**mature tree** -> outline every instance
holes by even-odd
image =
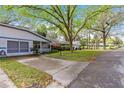
[[[51,24],[48,28],[47,32],[47,36],[46,37],[51,40],[54,41],[58,41],[58,37],[59,37],[61,33],[57,33],[59,32],[59,30],[56,26],[52,25]]]
[[[116,36],[112,36],[111,38],[110,36],[110,39],[113,45],[117,46],[119,48],[123,43],[123,42],[120,38]]]
[[[17,17],[15,16],[16,14],[12,9],[14,8],[11,6],[0,6],[0,23],[9,24],[17,20]]]
[[[6,24],[10,24],[15,26],[25,28],[30,30],[34,30],[35,26],[34,28],[36,21],[31,19],[32,18],[27,18],[22,16],[15,12],[16,8],[17,10],[16,6],[0,6],[0,23]]]
[[[109,10],[105,12],[100,14],[97,21],[96,21],[95,25],[94,25],[91,27],[89,28],[95,31],[98,31],[102,33],[103,44],[103,48],[106,49],[106,39],[108,36],[108,35],[110,32],[112,28],[113,27],[120,23],[124,20],[124,16],[123,18],[124,14],[120,12],[113,12],[113,10],[109,11],[111,10]]]
[[[45,37],[46,37],[47,33],[47,27],[44,25],[38,25],[37,28],[37,33]]]
[[[65,6],[60,6],[54,5],[56,6],[21,6],[21,10],[23,11],[23,15],[32,17],[33,18],[38,18],[40,20],[44,20],[50,24],[51,24],[57,27],[58,29],[59,27],[59,31],[63,34],[66,39],[70,44],[70,49],[73,53],[73,46],[72,44],[75,39],[80,31],[86,27],[86,25],[90,25],[88,23],[89,20],[91,20],[102,12],[103,12],[109,9],[109,6],[95,6],[91,8],[87,8],[86,6],[84,10],[84,7],[80,6],[75,6],[71,5]]]

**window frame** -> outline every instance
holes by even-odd
[[[29,52],[29,42],[21,41],[19,43],[19,52],[21,53],[25,52]],[[21,48],[21,43],[27,43],[27,50],[28,51],[22,51]],[[24,48],[22,49],[26,49],[26,48]]]
[[[14,41],[14,40],[7,40],[7,53],[26,53],[29,52],[29,42],[26,41]],[[16,47],[13,47],[13,44],[10,46],[10,48],[9,48],[9,42],[16,42],[17,43],[17,46]],[[26,48],[21,48],[21,43],[27,43],[27,47]],[[16,48],[17,50],[14,50]],[[23,49],[25,49],[24,51]],[[22,49],[22,50],[21,50]],[[27,50],[26,49],[27,49]],[[14,50],[14,51],[13,51]],[[26,51],[25,50],[26,50]]]
[[[19,42],[17,41],[8,40],[7,43],[7,53],[15,53],[19,53],[19,49],[20,51],[19,46]],[[17,44],[16,50],[17,49],[16,51],[11,50],[16,48],[9,48],[9,42],[16,42]],[[11,51],[12,52],[10,52],[10,51]]]

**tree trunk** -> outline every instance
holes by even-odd
[[[88,43],[89,44],[88,34],[88,30],[87,32],[87,50],[89,47]]]
[[[93,48],[92,47],[92,45],[90,41],[91,37],[90,39],[90,30],[88,33],[88,39],[89,49]]]
[[[95,44],[95,51],[97,48],[97,43],[98,43],[96,39]]]
[[[106,49],[106,39],[105,32],[103,32],[103,49]]]
[[[70,50],[72,54],[73,52],[73,43],[74,42],[70,41]]]
[[[99,41],[97,39],[96,45],[96,49],[99,49]]]

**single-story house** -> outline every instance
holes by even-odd
[[[32,51],[34,47],[35,49],[36,47],[39,48],[40,52],[40,53],[47,52],[51,51],[51,41],[44,37],[38,34],[28,30],[19,28],[19,27],[12,26],[7,24],[1,24],[0,22],[0,56],[11,56],[26,55],[33,54],[34,52]]]

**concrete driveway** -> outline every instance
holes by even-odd
[[[87,62],[71,62],[58,59],[50,58],[48,58],[44,56],[39,56],[41,57],[28,57],[22,58],[24,57],[17,58],[17,61],[30,66],[36,68],[40,70],[48,73],[53,76],[54,80],[59,81],[57,82],[61,83],[61,85],[65,87],[69,85],[78,75],[89,63]]]

